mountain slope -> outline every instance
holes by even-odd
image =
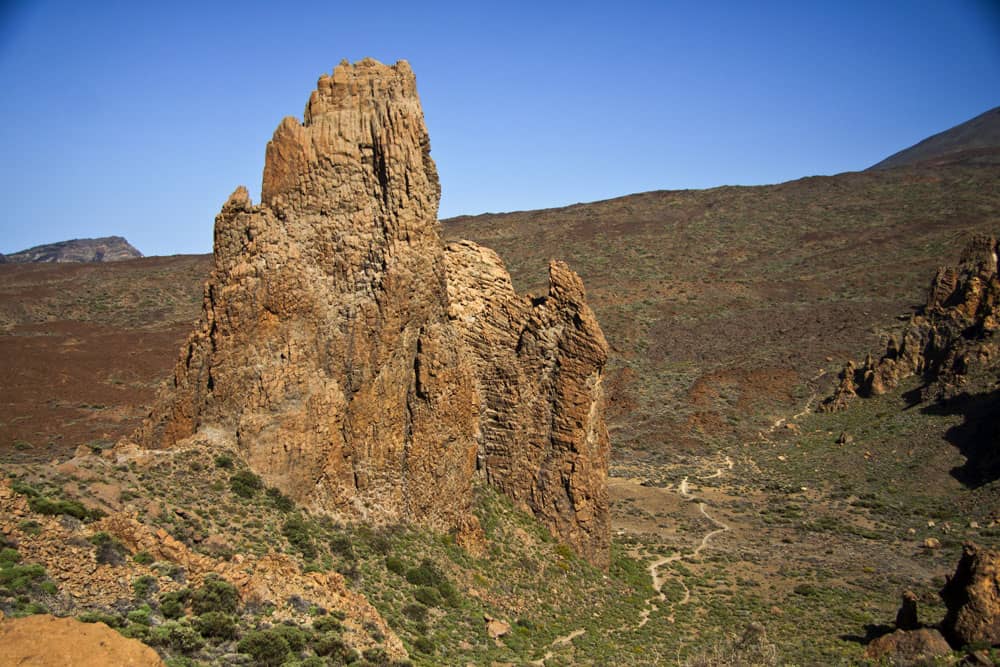
[[[996,164],[1000,159],[1000,107],[996,107],[970,120],[927,138],[899,152],[872,166],[868,170],[880,170],[932,161],[941,164],[957,162]]]

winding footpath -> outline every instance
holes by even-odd
[[[652,561],[647,568],[652,580],[655,595],[645,601],[645,608],[639,614],[638,621],[609,631],[615,633],[638,630],[648,623],[653,613],[659,610],[660,606],[668,602],[666,594],[661,591],[666,579],[661,572],[661,568],[674,562],[696,558],[708,546],[711,539],[724,532],[730,530],[730,526],[710,514],[705,501],[698,501],[699,512],[716,527],[702,537],[698,545],[688,554],[678,551],[666,556],[660,556]],[[554,657],[556,649],[569,644],[578,637],[586,633],[586,629],[579,628],[569,633],[556,638],[542,657],[527,664],[543,667],[546,661]],[[723,465],[712,474],[696,478],[702,480],[720,478],[726,470],[732,470],[735,462],[726,455]],[[697,498],[689,492],[689,477],[685,476],[678,486],[678,494],[686,501],[693,501]],[[684,596],[671,606],[687,605],[691,599],[691,592],[682,580],[677,579],[684,590]],[[667,620],[674,621],[673,614]]]

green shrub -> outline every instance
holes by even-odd
[[[266,488],[266,496],[271,505],[281,512],[286,513],[294,511],[296,506],[293,500],[284,494],[278,489],[273,487]]]
[[[249,471],[240,471],[230,476],[230,487],[233,493],[243,498],[249,499],[254,497],[264,486],[260,477]]]
[[[343,641],[343,640],[337,633],[327,633],[314,640],[312,647],[318,656],[322,656],[329,657],[334,664],[345,664],[356,661],[358,657],[357,652]]]
[[[404,562],[399,557],[393,556],[386,556],[385,563],[386,567],[389,571],[401,576],[405,576],[406,572],[406,567]]]
[[[79,614],[76,618],[80,621],[86,623],[96,623],[101,622],[113,628],[123,628],[126,624],[126,620],[119,614],[111,614],[95,611],[89,611]]]
[[[159,588],[156,577],[149,575],[143,575],[133,580],[132,585],[133,590],[139,599],[147,599],[151,593],[157,592]]]
[[[284,624],[279,624],[270,629],[271,632],[285,639],[291,651],[297,653],[301,651],[306,645],[309,636],[307,632],[296,626]]]
[[[317,551],[310,534],[310,525],[299,515],[293,515],[286,520],[282,527],[282,533],[293,547],[301,553],[304,558],[311,560],[317,557]]]
[[[56,499],[36,495],[28,497],[29,506],[32,511],[40,514],[56,516],[68,515],[80,520],[97,519],[106,515],[103,511],[96,509],[88,509],[76,500]]]
[[[414,648],[421,653],[429,654],[433,654],[435,649],[434,642],[424,636],[419,636],[414,642]]]
[[[185,653],[190,653],[200,649],[206,644],[196,629],[185,623],[171,620],[151,629],[148,642],[152,645],[164,647]]]
[[[376,665],[389,665],[390,661],[384,649],[378,648],[370,648],[363,651],[362,656],[365,660]]]
[[[99,532],[90,537],[89,541],[97,547],[96,557],[98,564],[105,564],[116,566],[124,564],[127,550],[123,544],[119,541],[105,532]]]
[[[410,603],[403,607],[402,612],[408,619],[421,623],[426,622],[428,615],[428,608],[422,604],[416,603]]]
[[[18,526],[20,530],[30,535],[39,535],[42,531],[41,523],[30,519],[19,522]]]
[[[227,454],[219,454],[214,459],[214,463],[217,468],[224,469],[232,469],[234,466],[234,461],[231,455]]]
[[[346,535],[337,535],[330,539],[329,545],[331,552],[340,556],[348,560],[355,560],[355,554],[351,539]]]
[[[208,612],[215,611],[230,614],[237,612],[239,600],[237,589],[230,583],[220,578],[216,575],[208,575],[201,587],[193,592],[190,598],[192,608],[195,614],[200,616]]]
[[[246,634],[240,641],[237,647],[239,652],[250,655],[254,660],[256,665],[264,667],[277,667],[284,663],[290,654],[290,650],[287,640],[280,635],[266,630],[261,631],[252,631]]]
[[[146,551],[142,551],[137,553],[133,556],[133,560],[138,564],[144,565],[148,565],[154,562],[154,558]]]
[[[20,560],[20,555],[17,550],[9,547],[7,547],[0,550],[0,568],[7,568],[12,566]]]
[[[238,629],[236,621],[234,617],[224,613],[215,611],[210,611],[192,620],[193,625],[203,637],[216,638],[224,640],[236,639],[238,633]]]
[[[442,597],[437,589],[429,586],[420,586],[414,590],[413,597],[418,601],[429,607],[439,606],[442,602]]]
[[[414,585],[427,586],[432,586],[436,587],[440,582],[445,580],[444,576],[433,562],[425,558],[419,566],[409,569],[406,573],[406,578],[408,582]]]
[[[331,616],[323,616],[313,620],[312,627],[313,631],[319,633],[336,632],[340,632],[343,628],[342,624],[335,618]]]
[[[148,605],[144,604],[140,608],[130,611],[127,615],[128,620],[133,623],[137,623],[143,625],[151,625],[151,616],[152,610]]]
[[[35,584],[41,583],[47,576],[45,568],[40,564],[34,563],[25,565],[14,565],[0,570],[0,584],[8,588],[11,592],[16,593],[27,591]]]
[[[171,619],[179,619],[185,615],[185,605],[191,595],[191,591],[186,588],[180,590],[166,593],[160,596],[160,610],[164,617]]]

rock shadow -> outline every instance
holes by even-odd
[[[992,391],[972,394],[963,393],[949,399],[936,402],[922,409],[925,414],[938,415],[960,415],[964,417],[963,423],[949,428],[944,436],[947,441],[957,448],[967,461],[962,465],[955,467],[949,472],[967,488],[978,488],[1000,478],[1000,388]]]

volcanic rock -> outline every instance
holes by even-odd
[[[905,378],[918,374],[927,380],[924,395],[946,396],[957,392],[968,373],[976,366],[993,368],[1000,356],[1000,346],[994,333],[1000,328],[1000,282],[997,271],[998,244],[995,237],[981,235],[973,238],[963,253],[958,267],[941,267],[932,282],[923,312],[913,316],[900,335],[890,337],[884,353],[876,358],[869,354],[861,368],[848,361],[841,375],[841,382],[834,394],[824,402],[820,409],[830,411],[844,409],[855,395],[868,396],[882,394],[895,388]]]
[[[374,522],[412,521],[457,533],[463,543],[479,545],[481,528],[471,511],[473,479],[478,475],[541,518],[555,534],[599,566],[608,564],[607,436],[603,415],[602,375],[608,349],[576,275],[560,262],[551,264],[549,296],[534,300],[515,295],[499,257],[472,244],[445,250],[436,217],[440,188],[411,68],[403,60],[392,67],[366,59],[354,65],[343,63],[318,82],[301,121],[284,118],[267,147],[260,206],[254,206],[245,188],[236,189],[215,221],[214,270],[205,288],[201,321],[183,349],[171,383],[134,439],[147,448],[171,447],[184,440],[236,448],[266,481],[315,511]]]
[[[938,630],[931,628],[923,628],[914,630],[905,630],[901,629],[873,640],[866,648],[865,655],[866,659],[878,661],[889,658],[889,664],[898,665],[914,665],[937,664],[932,662],[936,658],[946,656],[951,653],[951,647]]]
[[[124,238],[119,236],[89,239],[76,239],[38,246],[0,257],[0,263],[74,263],[111,262],[139,258],[144,256]]]
[[[985,549],[968,542],[963,549],[963,554],[954,573],[939,593],[947,608],[947,613],[941,625],[943,633],[954,647],[985,643],[992,645],[1000,645],[1000,551]]]
[[[56,665],[73,665],[77,667],[104,667],[108,665],[118,665],[124,667],[161,667],[164,663],[153,649],[134,639],[126,638],[103,623],[84,623],[71,618],[57,618],[50,615],[35,615],[22,618],[3,619],[0,623],[0,664],[44,667]]]

